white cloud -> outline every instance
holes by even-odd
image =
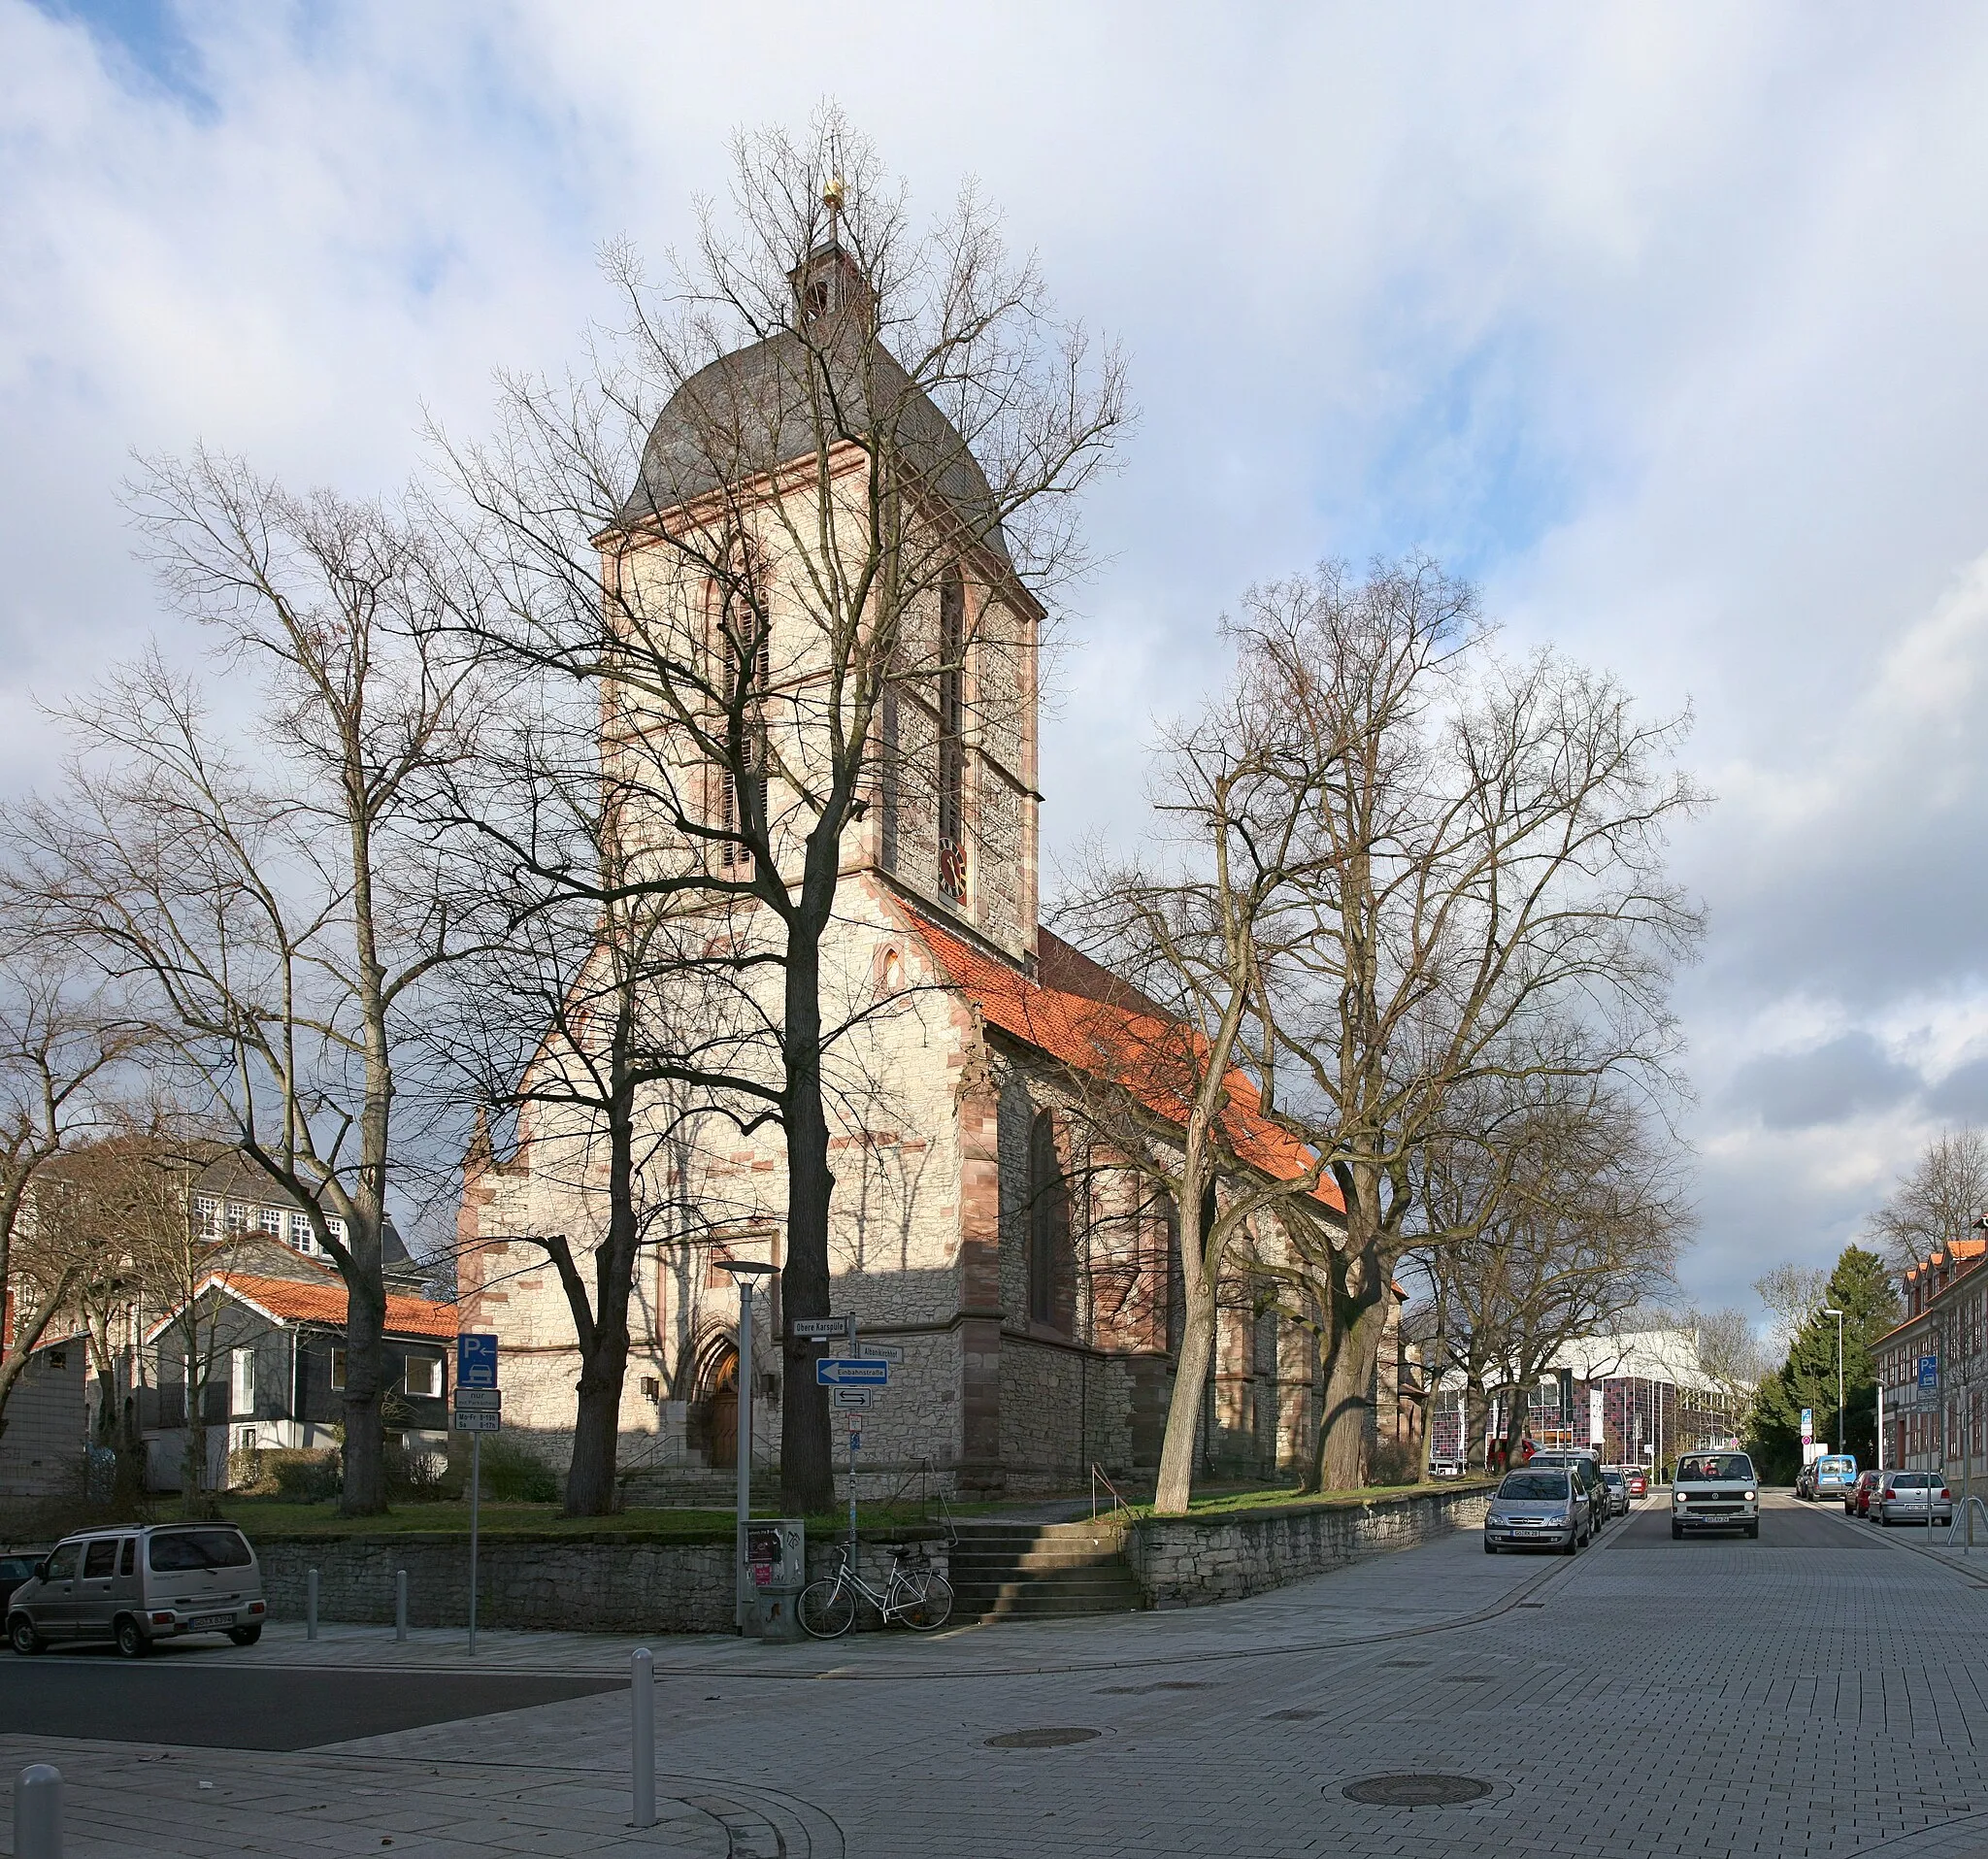
[[[1793,7],[1481,13],[1342,8],[1252,16],[1161,6],[682,10],[599,4],[282,6],[188,0],[171,14],[187,49],[127,45],[26,0],[0,0],[0,787],[37,777],[51,749],[31,710],[154,623],[114,500],[127,450],[217,442],[297,479],[387,486],[411,467],[421,406],[474,428],[496,365],[563,366],[600,300],[589,254],[624,231],[654,252],[686,239],[691,197],[723,186],[725,135],[839,97],[929,204],[977,173],[1071,310],[1127,339],[1146,421],[1091,521],[1109,565],[1082,596],[1044,776],[1057,843],[1134,820],[1148,717],[1189,702],[1213,666],[1210,619],[1248,581],[1337,553],[1427,543],[1478,574],[1514,631],[1610,664],[1657,709],[1697,700],[1697,756],[1725,800],[1678,844],[1679,866],[1711,901],[1713,941],[1682,996],[1703,1067],[1704,1232],[1694,1288],[1744,1286],[1761,1245],[1813,1256],[1837,1246],[1919,1137],[1928,1113],[1905,1106],[1774,1139],[1721,1123],[1719,1092],[1745,1064],[1863,1034],[1935,1082],[1988,1051],[1983,756],[1972,747],[1988,617],[1988,20],[1959,6],[1891,19]]]

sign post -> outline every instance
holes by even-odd
[[[480,1474],[480,1441],[483,1431],[498,1431],[501,1425],[501,1392],[498,1387],[498,1338],[493,1334],[459,1334],[454,1429],[472,1435],[472,1457],[468,1626],[468,1653],[475,1657],[477,1646]]]
[[[888,1387],[892,1360],[880,1354],[862,1355],[855,1317],[845,1318],[846,1357],[823,1357],[816,1362],[816,1383],[830,1388],[832,1404],[845,1413],[845,1434],[848,1458],[848,1511],[849,1554],[852,1567],[856,1553],[858,1455],[861,1448],[860,1411],[869,1406],[875,1392]]]
[[[737,1346],[737,1416],[735,1424],[736,1510],[735,1547],[735,1628],[742,1634],[747,1629],[750,1586],[747,1563],[747,1529],[750,1519],[751,1454],[753,1434],[752,1398],[752,1291],[757,1279],[774,1276],[777,1268],[768,1262],[719,1258],[718,1266],[732,1277],[741,1301]]]

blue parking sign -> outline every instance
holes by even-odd
[[[1917,1371],[1918,1385],[1921,1389],[1934,1390],[1938,1387],[1938,1359],[1937,1355],[1925,1355],[1918,1358]]]
[[[498,1386],[498,1337],[493,1334],[465,1333],[458,1336],[457,1388],[494,1388]]]

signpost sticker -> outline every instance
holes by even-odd
[[[498,1388],[459,1387],[455,1392],[454,1405],[457,1411],[496,1412],[501,1411],[502,1393]]]
[[[458,1336],[457,1387],[492,1389],[498,1387],[498,1337],[493,1334],[465,1333]]]
[[[815,1363],[817,1383],[829,1386],[856,1386],[882,1387],[888,1384],[890,1364],[881,1358],[870,1357],[823,1357]]]
[[[801,1340],[827,1340],[845,1338],[848,1333],[849,1319],[845,1315],[823,1318],[796,1318],[790,1320],[787,1327],[790,1335]]]
[[[453,1431],[467,1433],[496,1432],[501,1430],[502,1421],[500,1412],[458,1408],[453,1414]]]
[[[831,1390],[831,1404],[838,1410],[863,1410],[869,1408],[876,1400],[878,1390],[874,1388],[835,1386]]]

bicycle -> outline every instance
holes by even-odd
[[[952,1611],[953,1592],[945,1577],[926,1566],[914,1571],[906,1568],[912,1551],[908,1544],[893,1549],[893,1571],[882,1594],[866,1581],[853,1566],[847,1546],[839,1547],[836,1573],[811,1583],[800,1596],[795,1614],[804,1630],[815,1639],[835,1639],[846,1633],[855,1621],[858,1596],[878,1610],[886,1626],[895,1618],[915,1632],[932,1632],[943,1626]]]

